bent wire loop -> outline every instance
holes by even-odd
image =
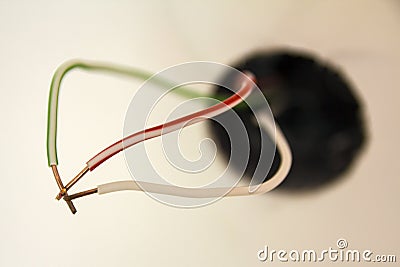
[[[231,189],[223,188],[210,188],[206,189],[196,188],[188,188],[130,180],[113,182],[99,185],[95,188],[70,195],[68,193],[69,189],[75,185],[85,174],[91,171],[110,158],[121,151],[146,140],[157,137],[163,134],[169,133],[218,115],[236,106],[249,96],[254,86],[255,78],[252,74],[246,73],[248,79],[242,82],[241,88],[233,95],[223,101],[208,108],[160,125],[134,133],[111,145],[90,159],[82,170],[70,181],[64,186],[57,168],[58,162],[56,144],[58,103],[60,86],[65,74],[74,69],[78,68],[91,71],[99,71],[138,78],[146,80],[154,75],[140,70],[107,63],[83,60],[70,60],[61,65],[54,74],[50,88],[48,107],[47,150],[48,164],[51,168],[60,191],[56,197],[57,200],[64,199],[68,205],[72,213],[77,213],[73,203],[73,199],[96,193],[101,194],[125,190],[143,191],[143,185],[148,192],[184,197],[201,198],[207,198],[223,196],[238,196],[262,194],[273,189],[283,181],[290,170],[292,158],[290,148],[284,136],[278,126],[271,127],[273,124],[268,116],[261,116],[260,125],[271,136],[275,135],[277,149],[281,156],[280,166],[273,177],[258,186],[256,190],[249,190],[249,186],[238,186]],[[199,96],[192,92],[181,90],[178,94],[188,97]],[[156,82],[168,86],[167,81],[156,80]]]

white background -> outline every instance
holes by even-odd
[[[0,113],[2,126],[0,134],[0,209],[0,266],[248,266],[267,265],[257,260],[257,251],[267,245],[272,249],[326,249],[335,246],[337,238],[346,238],[350,249],[370,249],[379,254],[395,254],[400,258],[399,225],[400,165],[398,161],[400,61],[400,3],[396,1],[252,1],[201,1],[189,4],[185,1],[159,2],[105,1],[0,1]],[[75,201],[79,213],[71,215],[65,204],[54,200],[57,188],[47,163],[45,146],[47,99],[50,81],[55,68],[65,60],[76,57],[111,61],[157,71],[171,65],[193,60],[210,60],[228,64],[256,49],[278,46],[304,48],[314,51],[319,57],[335,63],[350,77],[364,105],[369,137],[367,146],[353,169],[342,182],[314,194],[292,195],[274,192],[264,196],[224,199],[210,206],[198,209],[178,209],[165,206],[138,192],[126,192],[101,196],[96,195]],[[74,72],[66,78],[61,94],[59,136],[60,172],[65,181],[77,173],[91,156],[120,137],[126,108],[140,82]],[[130,178],[121,154],[85,178],[76,188],[86,189],[107,181]]]

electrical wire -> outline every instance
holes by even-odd
[[[139,79],[144,80],[151,78],[154,74],[146,71],[129,67],[114,64],[106,62],[93,61],[78,59],[74,59],[66,62],[59,66],[55,72],[51,81],[48,106],[47,137],[47,147],[48,165],[58,165],[57,146],[56,142],[57,132],[57,123],[58,111],[59,95],[61,84],[66,74],[72,70],[77,69],[81,69],[89,71],[95,71],[116,74]],[[182,96],[190,98],[200,97],[203,96],[191,91],[184,87],[174,90],[174,92]],[[167,81],[158,79],[155,76],[151,81],[170,89],[172,84]]]
[[[281,183],[289,172],[292,160],[290,148],[283,134],[277,125],[265,114],[259,114],[261,128],[276,139],[277,149],[281,156],[280,166],[274,176],[262,184],[254,186],[243,186],[231,188],[186,188],[175,186],[135,181],[120,181],[99,185],[95,188],[69,196],[66,192],[72,186],[86,173],[93,170],[114,155],[136,144],[152,138],[178,130],[182,128],[218,115],[238,105],[249,96],[254,86],[255,78],[252,74],[247,73],[248,79],[244,81],[240,90],[226,100],[208,108],[169,122],[147,129],[138,132],[118,141],[102,151],[88,161],[86,167],[72,180],[64,187],[59,176],[54,176],[61,190],[57,198],[64,197],[74,214],[75,212],[71,200],[75,198],[94,193],[103,194],[119,191],[130,190],[143,191],[143,187],[148,192],[184,197],[205,198],[228,196],[237,196],[261,194],[270,191]],[[71,60],[61,65],[56,71],[51,82],[48,109],[47,147],[48,163],[55,172],[58,162],[56,144],[58,103],[61,82],[66,74],[73,69],[78,68],[91,71],[100,71],[123,75],[136,78],[145,79],[151,78],[155,82],[170,89],[172,84],[167,81],[158,79],[148,72],[142,70],[101,62],[82,60]],[[175,92],[186,97],[205,97],[185,88],[178,88]]]
[[[277,149],[281,157],[280,165],[276,173],[272,177],[262,184],[257,186],[255,190],[248,186],[244,186],[229,188],[209,188],[205,189],[199,188],[187,188],[175,186],[137,181],[119,181],[98,185],[96,193],[100,194],[105,194],[120,191],[128,190],[143,191],[143,187],[147,192],[184,197],[197,198],[207,198],[227,196],[237,196],[256,195],[265,193],[277,187],[286,177],[291,167],[292,159],[290,148],[284,136],[279,127],[276,124],[275,137]],[[260,126],[270,134],[273,134],[273,131],[270,120],[267,116],[261,114],[260,119]]]
[[[113,144],[99,153],[87,162],[87,165],[90,171],[94,170],[98,166],[105,161],[121,151],[143,141],[172,132],[218,115],[236,106],[249,96],[254,85],[249,80],[243,82],[241,89],[232,96],[222,102],[205,109],[169,122],[144,130],[140,131],[125,138]],[[251,74],[247,73],[248,78],[254,81],[255,77]]]

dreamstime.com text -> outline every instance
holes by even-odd
[[[262,262],[322,262],[326,261],[337,262],[371,262],[392,263],[396,263],[396,255],[391,255],[375,254],[372,250],[367,250],[347,249],[348,245],[347,240],[341,238],[336,241],[337,248],[328,247],[328,249],[317,251],[313,249],[299,250],[277,250],[271,249],[267,246],[257,252],[257,258]]]

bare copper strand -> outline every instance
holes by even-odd
[[[69,197],[67,193],[64,197],[64,199],[69,207],[72,213],[75,214],[77,211],[72,202],[73,201],[66,199]]]
[[[97,187],[92,189],[80,192],[67,196],[64,197],[65,200],[70,200],[78,198],[89,195],[99,192],[98,191]]]
[[[59,174],[58,171],[57,166],[55,165],[51,165],[52,170],[58,186],[61,191],[65,188],[64,187]]]
[[[67,184],[64,189],[65,190],[61,190],[56,197],[57,200],[60,200],[74,184],[76,184],[89,170],[89,168],[87,166],[82,170],[69,182]]]
[[[76,183],[89,171],[89,168],[86,166],[79,174],[66,185],[66,189],[67,191]]]
[[[51,165],[52,170],[58,186],[65,197],[68,197],[68,195],[60,177],[58,170],[56,165]],[[72,213],[75,214],[77,211],[71,200],[67,199],[65,199]]]

